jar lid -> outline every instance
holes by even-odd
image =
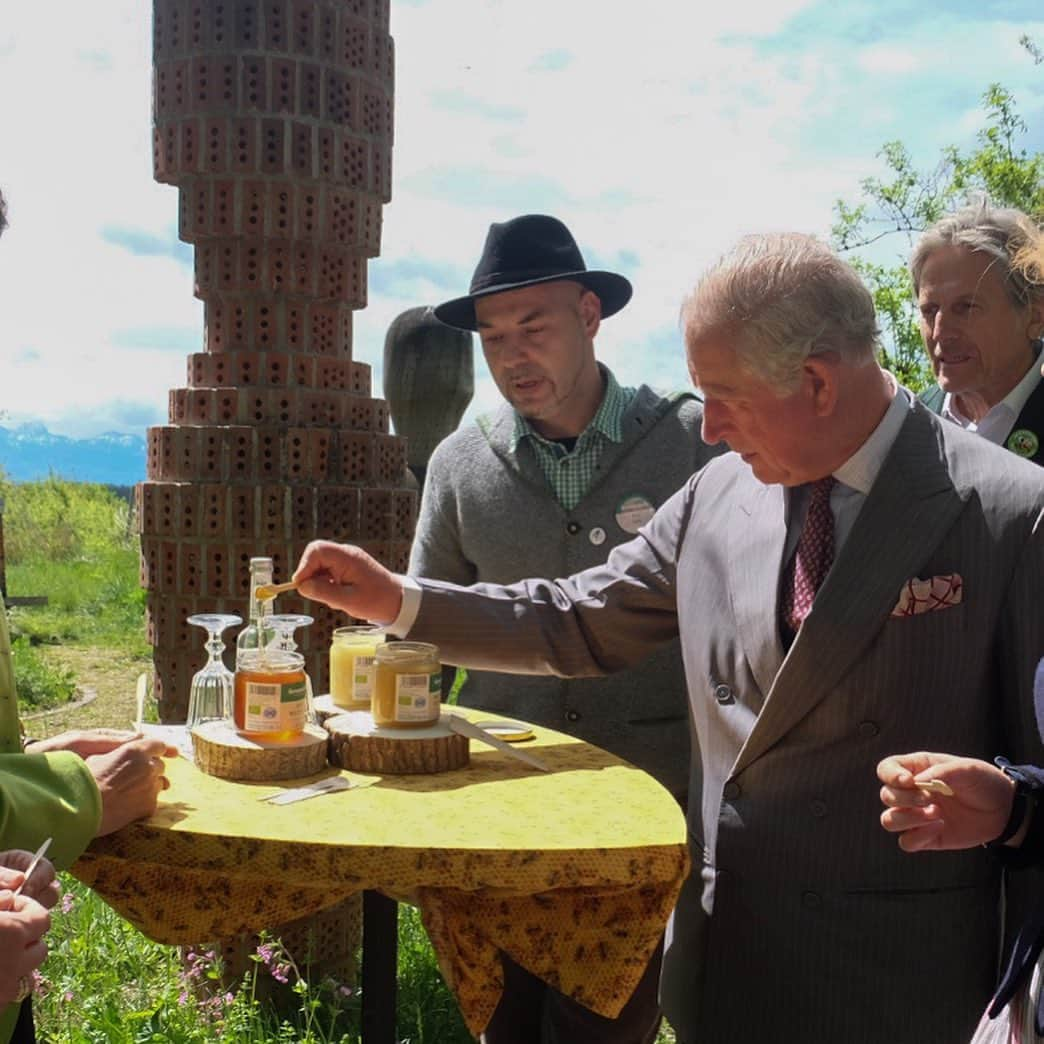
[[[531,728],[524,723],[510,720],[486,720],[475,722],[475,725],[490,733],[498,738],[507,742],[519,742],[531,739],[535,736]]]
[[[396,641],[380,645],[376,651],[376,658],[382,662],[389,662],[415,660],[439,660],[439,651],[437,646],[430,643],[415,641]]]
[[[333,642],[346,641],[350,642],[363,640],[370,641],[377,639],[384,641],[386,636],[383,628],[376,625],[353,625],[335,629],[332,636]]]

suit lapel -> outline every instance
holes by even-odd
[[[728,573],[739,640],[763,698],[770,690],[783,661],[783,650],[779,635],[776,604],[779,576],[786,535],[784,493],[782,486],[765,486],[751,477],[746,497],[738,497],[731,511],[728,538]]]
[[[737,760],[736,773],[764,753],[824,699],[847,671],[869,647],[887,621],[904,582],[917,574],[964,507],[950,480],[941,444],[931,419],[922,407],[916,407],[904,424],[809,615],[776,676],[763,709]]]

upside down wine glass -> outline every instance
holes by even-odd
[[[187,716],[187,726],[189,730],[208,721],[230,719],[232,715],[234,686],[234,674],[225,667],[222,658],[225,647],[221,634],[228,628],[242,624],[241,616],[233,614],[215,614],[196,614],[187,618],[189,624],[204,628],[207,632],[206,648],[209,655],[206,665],[192,677]]]
[[[298,628],[310,626],[314,621],[314,617],[304,614],[272,614],[267,619],[268,625],[275,630],[277,637],[273,647],[287,652],[296,653],[298,649],[294,636],[295,632]],[[305,676],[307,699],[307,718],[310,723],[316,723],[313,687],[310,677],[306,671]]]

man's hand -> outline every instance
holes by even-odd
[[[354,617],[388,625],[398,616],[402,602],[402,580],[358,547],[325,541],[314,541],[307,546],[293,575],[302,595],[343,611]]]
[[[71,730],[47,739],[34,741],[26,746],[25,752],[35,754],[70,751],[85,759],[91,756],[110,752],[137,735],[132,731],[100,728],[87,730]]]
[[[60,897],[61,893],[53,865],[46,858],[42,858],[27,881],[24,877],[24,873],[29,867],[34,857],[34,853],[21,850],[0,851],[0,890],[13,890],[22,885],[22,894],[31,897],[47,909],[52,909]]]
[[[0,952],[4,956],[0,960],[0,1006],[20,1001],[30,992],[32,984],[32,972],[42,964],[48,953],[43,937],[51,925],[49,914],[36,900],[24,894],[16,896],[10,891],[0,891]]]
[[[899,845],[905,852],[964,849],[992,841],[1002,833],[1010,815],[1015,791],[1015,783],[991,763],[976,759],[936,753],[921,752],[887,757],[878,764],[877,774],[882,783],[881,800],[888,808],[880,815],[884,830],[900,834]],[[953,796],[924,792],[915,783],[939,779],[952,790]]]
[[[177,749],[156,738],[137,737],[120,745],[107,753],[88,756],[85,760],[99,788],[102,801],[102,818],[98,833],[100,837],[113,832],[133,821],[150,816],[155,810],[159,793],[169,787],[169,781],[164,774],[164,758],[177,756]]]

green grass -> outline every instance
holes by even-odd
[[[51,644],[100,646],[132,655],[148,655],[143,622],[145,596],[138,584],[138,541],[128,503],[103,486],[67,482],[54,478],[32,483],[11,484],[0,476],[0,496],[5,500],[4,525],[7,591],[13,596],[46,596],[47,605],[11,608],[10,617],[19,703],[24,714],[59,705],[71,697],[74,687],[72,676],[43,657],[36,647]]]
[[[231,988],[221,982],[221,969],[211,952],[185,953],[147,940],[91,892],[70,877],[62,877],[66,895],[52,913],[53,926],[48,938],[51,953],[38,980],[34,1006],[39,1037],[57,1044],[135,1044],[146,1041],[167,1044],[292,1041],[308,1044],[357,1044],[359,993],[334,982],[308,982],[274,940],[259,948],[243,978]],[[271,1000],[274,986],[279,1002]]]
[[[12,630],[36,643],[56,643],[78,645],[104,645],[132,654],[147,655],[150,650],[145,640],[143,620],[145,597],[138,585],[138,550],[136,539],[130,546],[100,550],[65,561],[50,561],[38,556],[8,564],[8,589],[12,594],[43,595],[49,599],[46,606],[13,607],[11,611]]]
[[[75,690],[75,679],[72,672],[46,659],[25,636],[12,639],[12,652],[18,699],[23,713],[51,708],[69,701]]]

